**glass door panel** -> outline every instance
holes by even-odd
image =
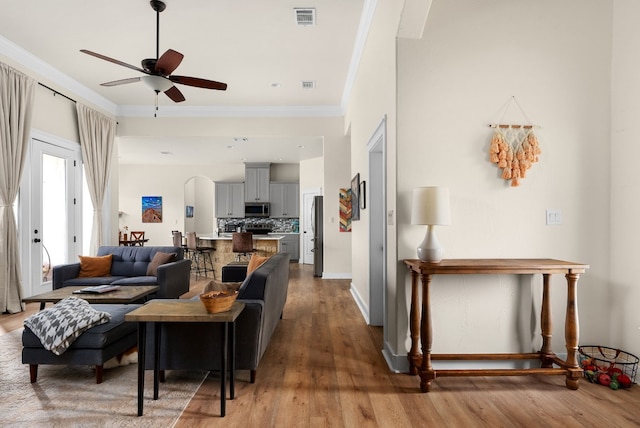
[[[23,292],[28,296],[52,290],[52,266],[68,263],[75,259],[77,254],[81,254],[81,247],[77,244],[81,235],[80,188],[80,146],[74,143],[62,142],[49,142],[33,137],[30,149],[30,159],[24,172],[20,193],[20,230],[22,250]]]

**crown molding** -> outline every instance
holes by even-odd
[[[155,112],[157,117],[340,117],[344,116],[344,110],[339,106],[268,106],[260,107],[240,106],[234,107],[212,106],[160,106],[156,112],[154,106],[138,105],[126,105],[117,107],[117,117],[153,117]]]
[[[345,111],[353,88],[361,58],[373,20],[378,1],[379,0],[365,0],[356,37],[354,44],[353,55],[352,55],[345,83],[341,104],[342,110]]]
[[[93,91],[70,77],[4,37],[0,36],[0,54],[5,56],[13,60],[24,67],[35,75],[43,77],[68,91],[75,97],[80,97],[114,115],[116,114],[116,104]]]

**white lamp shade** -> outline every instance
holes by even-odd
[[[449,189],[445,187],[437,187],[422,187],[413,189],[412,210],[411,223],[425,225],[450,225],[450,219]]]

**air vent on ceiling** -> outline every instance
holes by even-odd
[[[315,81],[302,81],[301,84],[302,88],[305,89],[311,89],[315,88]]]
[[[315,8],[294,8],[296,20],[297,25],[302,26],[315,25],[316,20],[315,19]]]

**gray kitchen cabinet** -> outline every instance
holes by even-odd
[[[300,209],[299,208],[299,183],[289,183],[271,182],[270,187],[270,216],[274,218],[298,218]]]
[[[245,202],[269,202],[270,167],[270,163],[252,163],[254,164],[245,163]]]
[[[215,210],[216,218],[240,218],[244,217],[244,204],[245,200],[244,193],[244,184],[240,182],[215,182],[215,189],[216,193],[215,198]]]
[[[300,257],[299,244],[299,234],[284,234],[282,240],[280,240],[280,251],[290,253],[290,261],[298,261]]]

